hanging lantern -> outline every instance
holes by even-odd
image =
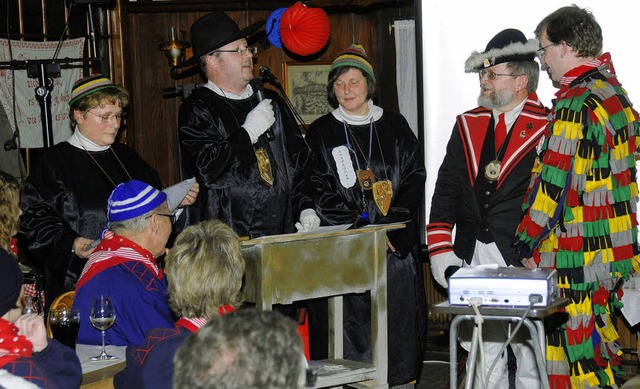
[[[288,8],[282,15],[280,22],[280,36],[283,44],[290,52],[303,56],[311,55],[318,52],[327,44],[330,33],[330,28],[329,19],[325,11],[320,8],[310,8],[300,2],[298,2]]]
[[[278,48],[282,48],[282,43],[280,35],[280,22],[282,14],[288,9],[284,7],[276,10],[271,13],[267,20],[265,28],[267,37],[269,41],[273,46]]]

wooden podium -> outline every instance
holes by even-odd
[[[295,301],[324,297],[329,297],[329,360],[311,361],[310,366],[318,373],[317,388],[330,387],[348,384],[353,387],[372,388],[387,388],[387,284],[386,271],[387,239],[386,232],[405,227],[402,223],[383,225],[375,225],[360,229],[292,234],[264,237],[243,242],[242,252],[246,262],[245,281],[243,287],[246,301],[255,303],[258,309],[271,310],[273,304],[289,304]],[[343,359],[343,338],[342,295],[350,293],[371,292],[371,319],[373,360],[371,364]]]

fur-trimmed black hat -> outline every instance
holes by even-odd
[[[524,34],[520,31],[516,29],[505,29],[491,39],[482,53],[475,51],[471,55],[465,62],[465,72],[477,72],[481,70],[504,62],[521,61],[534,61],[539,46],[537,39],[531,39],[527,40]]]

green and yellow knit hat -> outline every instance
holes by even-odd
[[[89,95],[90,95],[100,90],[110,87],[114,85],[108,78],[101,74],[94,74],[94,75],[83,78],[76,81],[73,86],[70,100],[68,105],[72,106],[78,101]]]
[[[362,45],[355,44],[351,44],[348,49],[336,58],[332,64],[330,72],[339,67],[348,66],[357,68],[369,75],[373,82],[376,82],[376,78],[372,66],[367,57],[366,52]]]

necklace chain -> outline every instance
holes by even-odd
[[[83,148],[85,151],[93,161],[99,168],[107,178],[113,185],[115,188],[117,185],[115,182],[93,156],[83,145]],[[129,178],[129,180],[132,180],[132,177],[115,152],[112,147],[109,147],[109,149],[125,172]]]

